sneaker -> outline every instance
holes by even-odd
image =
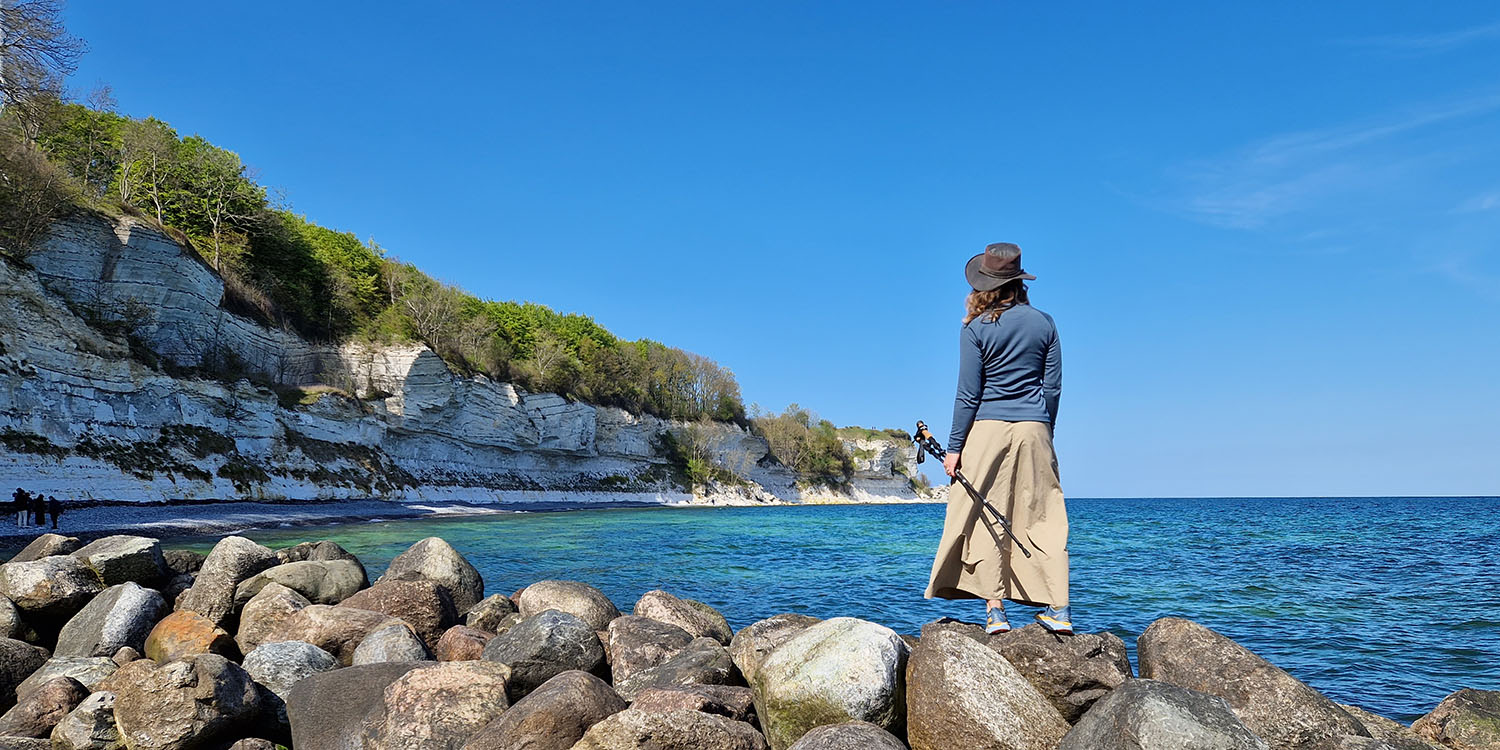
[[[1066,606],[1056,608],[1049,606],[1043,612],[1036,615],[1036,620],[1047,630],[1056,634],[1073,634],[1070,615],[1070,608]]]
[[[987,634],[993,635],[1009,632],[1011,628],[1003,607],[991,608],[987,610],[985,630]]]

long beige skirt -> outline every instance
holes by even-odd
[[[1068,519],[1049,425],[1042,422],[975,421],[961,455],[960,471],[1011,523],[1015,534],[1033,554],[1025,558],[995,519],[956,481],[950,488],[943,534],[938,547],[925,597],[952,599],[1009,599],[1023,604],[1061,606],[1068,605]]]

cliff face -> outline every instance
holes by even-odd
[[[660,434],[684,427],[659,419],[525,391],[510,384],[454,373],[426,346],[318,345],[231,313],[223,307],[224,282],[191,252],[144,225],[82,217],[57,224],[48,243],[29,258],[33,271],[0,263],[0,483],[73,499],[127,500],[380,498],[491,501],[614,497],[628,500],[691,501],[696,498],[675,483],[669,461],[659,453]],[[892,469],[902,461],[911,466],[910,447],[877,440],[858,448],[859,468],[849,489],[800,488],[791,474],[768,460],[765,441],[732,424],[712,424],[709,438],[721,463],[750,478],[750,486],[720,490],[696,500],[718,502],[887,501],[915,499],[906,478]],[[227,358],[258,381],[308,389],[279,393],[245,379],[232,383],[180,374]],[[135,353],[125,337],[101,332],[108,328],[133,330]]]

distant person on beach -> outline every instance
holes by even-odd
[[[61,504],[55,496],[48,496],[48,509],[51,519],[51,528],[56,531],[59,527],[58,524],[60,515],[62,514]]]
[[[30,498],[29,493],[18,487],[13,494],[13,505],[16,515],[16,523],[18,527],[25,527],[27,524],[27,518],[30,508]]]
[[[46,522],[46,502],[44,497],[39,493],[33,496],[31,508],[35,526],[45,526]]]
[[[1022,270],[1019,246],[997,242],[969,260],[964,272],[973,291],[968,295],[960,342],[959,378],[944,469],[951,478],[960,467],[978,491],[1011,520],[1017,538],[1025,542],[1033,555],[1025,558],[981,510],[979,503],[955,485],[949,492],[944,529],[925,594],[926,598],[983,599],[987,604],[986,631],[992,634],[1010,631],[1003,600],[1046,608],[1035,617],[1049,632],[1072,634],[1069,605],[1068,521],[1052,439],[1061,391],[1061,354],[1057,329],[1051,317],[1030,305],[1025,281],[1036,279]]]

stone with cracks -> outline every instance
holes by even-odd
[[[907,750],[906,745],[898,738],[876,725],[860,721],[853,721],[840,724],[817,727],[807,733],[791,746],[790,750]]]
[[[338,669],[341,665],[333,655],[311,644],[298,641],[289,641],[263,644],[245,656],[243,666],[247,674],[270,693],[262,698],[270,703],[270,710],[285,732],[290,731],[285,701],[292,688],[300,681],[313,675]]]
[[[391,683],[364,723],[365,746],[371,750],[447,750],[458,747],[488,724],[502,715],[509,705],[506,697],[509,668],[502,664],[480,661],[444,663],[408,672]]]
[[[158,622],[145,639],[144,653],[147,657],[159,663],[175,661],[192,655],[213,653],[235,658],[239,656],[237,645],[227,632],[202,615],[189,610],[180,610],[169,615]]]
[[[42,738],[50,736],[54,726],[85,699],[90,693],[85,687],[69,677],[59,676],[48,681],[23,698],[0,718],[0,736]]]
[[[754,694],[750,688],[737,686],[696,684],[670,687],[658,687],[648,688],[638,692],[630,705],[634,708],[647,711],[693,710],[715,714],[739,721],[755,723]]]
[[[602,720],[589,729],[572,750],[728,750],[767,750],[767,740],[750,725],[720,716],[694,711],[649,712],[632,709],[627,709]]]
[[[447,589],[458,611],[467,611],[484,597],[483,580],[476,568],[444,540],[436,537],[429,537],[418,542],[392,560],[381,580],[431,580]]]
[[[352,664],[355,651],[369,633],[388,624],[401,622],[381,613],[349,607],[337,607],[325,605],[311,605],[293,614],[272,631],[268,637],[268,641],[303,641],[315,645],[336,656],[346,666]]]
[[[34,539],[7,562],[31,562],[50,556],[69,555],[81,546],[80,540],[76,537],[70,537],[53,533],[45,533]]]
[[[950,630],[937,630],[921,638],[911,657],[907,673],[908,739],[913,750],[950,750],[960,747],[976,750],[1054,750],[1070,727],[1048,700],[1028,682],[1020,672],[995,651],[966,636]]]
[[[728,652],[716,639],[701,637],[695,639],[677,653],[658,665],[638,671],[616,684],[616,691],[627,700],[633,700],[639,692],[648,688],[693,685],[727,685],[738,676]]]
[[[353,607],[384,613],[408,623],[429,649],[435,647],[438,640],[446,630],[458,622],[457,611],[447,590],[434,582],[425,580],[383,581],[344,600],[340,606]]]
[[[483,660],[504,663],[511,667],[510,698],[515,702],[551,678],[565,671],[578,670],[600,675],[605,674],[604,649],[593,629],[581,619],[573,615],[555,610],[549,610],[528,618],[488,642],[483,653]]]
[[[1133,676],[1124,641],[1110,633],[1081,633],[1071,636],[1054,635],[1038,624],[1033,623],[1014,631],[988,639],[988,645],[999,652],[1039,690],[1070,723],[1076,722],[1098,700]]]
[[[663,590],[653,590],[643,595],[634,606],[633,614],[676,625],[696,637],[709,637],[724,645],[730,644],[733,633],[725,617],[709,605],[693,600],[681,599]]]
[[[114,535],[95,540],[71,553],[73,557],[80,559],[97,573],[105,586],[112,586],[128,582],[133,582],[150,586],[156,585],[164,579],[167,569],[160,543],[156,538],[126,535]]]
[[[438,661],[461,661],[481,659],[485,645],[493,638],[494,634],[463,625],[455,625],[443,633],[433,650],[434,656]]]
[[[387,624],[373,630],[357,646],[352,657],[352,665],[359,665],[392,662],[427,661],[431,659],[431,655],[421,640],[405,622],[392,621]]]
[[[107,679],[117,671],[118,666],[113,659],[106,657],[58,657],[54,656],[41,665],[16,687],[15,693],[18,699],[23,698],[42,685],[58,677],[65,676],[78,682],[90,691],[100,689]]]
[[[0,710],[7,710],[16,703],[18,686],[48,661],[48,650],[18,640],[7,638],[0,638]]]
[[[627,708],[627,703],[604,681],[593,675],[576,670],[561,673],[548,680],[483,728],[463,745],[463,750],[568,750],[596,723]]]
[[[747,682],[752,681],[761,664],[769,653],[782,643],[811,626],[821,622],[818,618],[797,614],[777,614],[743,628],[731,638],[730,649],[731,657]]]
[[[168,612],[168,605],[159,593],[133,582],[128,582],[110,587],[90,601],[80,612],[69,620],[60,631],[54,652],[54,656],[111,656],[124,647],[144,649],[145,640],[156,624]]]
[[[365,570],[358,562],[345,560],[307,560],[276,565],[256,574],[238,585],[235,592],[236,606],[242,606],[269,584],[279,584],[298,592],[312,603],[332,605],[342,602],[368,586]]]
[[[185,591],[177,601],[177,609],[197,612],[221,627],[231,624],[235,609],[235,593],[240,583],[277,564],[278,560],[273,551],[243,537],[229,536],[218,542],[205,559],[194,580],[192,587]]]
[[[215,741],[233,739],[235,734],[251,726],[260,710],[260,690],[242,668],[217,654],[201,654],[162,665],[149,660],[136,661],[121,667],[114,681],[116,698],[115,713],[118,727],[130,750],[184,750],[209,746]]]
[[[1415,722],[1412,729],[1420,736],[1456,750],[1490,750],[1500,747],[1500,691],[1462,689],[1448,696],[1432,711]]]
[[[124,750],[124,744],[117,727],[114,715],[115,694],[111,692],[102,691],[91,694],[61,720],[52,731],[51,738],[55,750]]]
[[[645,617],[631,615],[618,618],[609,623],[606,635],[611,673],[614,684],[620,684],[639,671],[659,665],[687,646],[693,639],[692,635],[678,626]]]
[[[32,562],[14,562],[0,565],[0,594],[9,599],[27,617],[33,616],[48,620],[64,620],[74,615],[104,588],[97,574],[79,559],[69,556],[48,556]]]
[[[386,688],[407,672],[431,665],[418,662],[389,663],[348,667],[310,676],[296,683],[285,698],[294,748],[323,750],[366,750],[361,743],[364,720],[383,699]]]
[[[466,611],[464,618],[464,625],[494,634],[499,632],[499,625],[508,615],[517,614],[515,606],[511,599],[502,594],[494,594],[477,603]]]
[[[242,653],[248,653],[264,643],[279,626],[293,615],[311,604],[308,599],[290,588],[271,582],[247,602],[240,614],[238,630],[235,639]]]
[[[1093,707],[1064,738],[1058,750],[1267,750],[1267,744],[1245,727],[1222,698],[1149,679],[1129,680],[1095,703]]]
[[[555,610],[569,613],[581,619],[596,631],[605,630],[611,621],[621,614],[612,602],[598,589],[590,585],[574,581],[546,580],[529,585],[519,593],[516,600],[518,610],[524,619],[548,610]]]

